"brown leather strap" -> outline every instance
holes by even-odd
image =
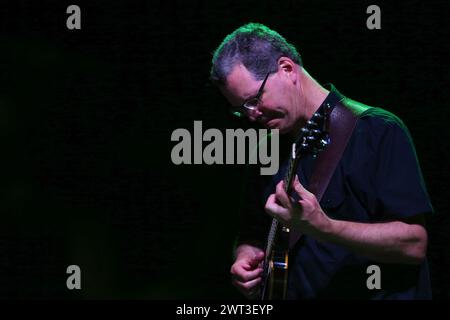
[[[313,172],[307,189],[316,196],[318,202],[320,202],[341,157],[356,125],[360,114],[368,108],[355,102],[345,99],[336,104],[331,114],[329,130],[331,143],[324,151],[320,153],[315,161]],[[302,235],[298,231],[290,230],[290,249],[294,246]]]

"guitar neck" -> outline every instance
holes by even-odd
[[[288,168],[283,180],[284,182],[284,188],[287,194],[289,195],[292,189],[292,181],[294,180],[295,174],[297,170],[300,157],[295,153],[295,142],[292,146],[292,155],[290,158]],[[269,232],[266,244],[265,257],[266,262],[265,264],[266,266],[270,256],[270,252],[272,252],[276,234],[277,234],[279,223],[277,219],[273,218]]]
[[[292,146],[292,155],[289,162],[289,166],[284,178],[284,189],[289,196],[292,190],[292,183],[295,178],[295,174],[296,174],[299,162],[300,156],[296,155],[296,151],[295,149],[296,145],[295,142]]]

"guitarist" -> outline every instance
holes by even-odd
[[[433,211],[422,177],[411,139],[407,129],[398,117],[380,108],[370,108],[344,97],[332,86],[325,88],[312,78],[303,67],[300,56],[295,48],[276,32],[263,25],[251,23],[239,28],[225,38],[215,52],[212,61],[211,78],[232,106],[234,113],[272,129],[279,129],[285,140],[294,139],[319,107],[327,102],[358,105],[362,111],[320,203],[308,189],[315,158],[307,155],[300,160],[293,184],[293,192],[288,195],[282,181],[287,169],[285,164],[266,186],[260,198],[262,204],[258,211],[246,212],[248,219],[235,251],[235,261],[231,268],[232,282],[248,298],[256,297],[260,290],[262,270],[261,265],[264,258],[264,240],[268,226],[258,227],[267,218],[275,218],[284,226],[302,235],[289,252],[288,299],[330,299],[347,298],[378,299],[431,299],[431,289],[426,256],[427,248],[427,232],[423,219]],[[368,286],[369,268],[372,264],[380,268],[381,280],[374,287]],[[257,196],[255,189],[249,192]]]

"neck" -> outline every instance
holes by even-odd
[[[298,124],[293,131],[293,135],[297,135],[299,131],[306,123],[318,109],[329,93],[329,91],[324,88],[314,79],[309,75],[305,69],[301,68],[300,74],[299,91],[299,95]]]

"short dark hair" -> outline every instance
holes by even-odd
[[[296,63],[301,65],[301,58],[298,52],[294,46],[287,42],[285,38],[275,31],[262,24],[256,23],[249,23],[240,27],[227,36],[219,46],[213,53],[212,66],[210,74],[211,81],[219,85],[224,85],[226,82],[226,78],[231,72],[235,65],[242,63],[252,74],[256,80],[261,80],[269,73],[277,72],[278,66],[278,59],[284,56],[289,58]]]

